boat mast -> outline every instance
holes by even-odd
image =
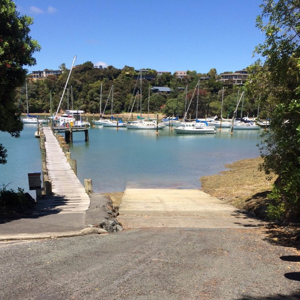
[[[222,116],[223,106],[224,92],[224,88],[223,86],[222,92],[222,96],[221,109],[221,122],[223,118]]]
[[[71,85],[71,105],[73,111],[73,89]]]
[[[113,90],[114,86],[112,84],[112,95],[111,108],[111,117],[113,114]]]
[[[244,99],[244,95],[243,93],[243,97],[241,109],[241,118],[243,118],[243,111]]]
[[[200,79],[197,84],[197,97],[196,112],[196,120],[197,122],[198,109],[199,95]]]
[[[112,86],[109,92],[108,98],[107,98],[105,106],[103,112],[105,114],[106,109],[110,96],[112,90]]]
[[[141,73],[140,76],[140,115],[142,118],[142,70],[141,68],[140,73]]]
[[[242,98],[244,94],[244,91],[243,91],[239,100],[238,100],[236,108],[233,114],[232,120],[231,133],[233,130],[233,128],[235,116],[237,112],[238,108],[239,105]]]
[[[69,110],[69,88],[67,88],[67,110]]]
[[[192,96],[186,111],[186,115],[187,117],[187,113],[189,109],[192,102],[193,98],[195,94],[196,89],[198,85],[198,82],[195,88]]]
[[[101,108],[102,104],[102,87],[103,83],[101,83],[100,90],[100,119],[102,114]]]
[[[186,85],[185,101],[185,107],[184,120],[186,119],[187,111],[187,97],[188,89],[188,85]]]
[[[67,85],[68,85],[69,78],[70,78],[73,67],[77,57],[76,54],[73,59],[73,60],[70,70],[66,83],[64,88],[63,93],[60,100],[55,116],[57,116],[58,113],[63,99]]]
[[[27,109],[27,117],[29,115],[29,111],[28,96],[28,92],[27,83],[27,79],[26,82],[26,86],[25,84],[26,91],[26,95]]]
[[[148,96],[148,121],[149,119],[149,110],[150,96],[150,87],[149,85]]]

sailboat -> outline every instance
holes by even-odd
[[[36,116],[33,116],[29,114],[29,106],[28,95],[27,80],[26,83],[26,95],[27,111],[27,118],[23,118],[22,121],[25,124],[32,124],[43,123],[47,123],[47,120],[45,119],[40,119]]]
[[[107,104],[108,104],[110,97],[111,94],[111,117],[110,119],[106,119],[102,118],[101,108],[102,102],[101,104],[102,98],[102,85],[101,83],[100,100],[100,119],[95,121],[94,122],[95,125],[103,125],[103,127],[125,127],[125,125],[121,119],[115,119],[113,116],[113,90],[114,86],[112,85],[104,108],[104,112],[105,112]]]
[[[187,109],[185,113],[184,119],[186,119],[187,113],[188,111],[194,96],[194,95],[197,88],[197,96],[196,113],[196,117],[194,122],[182,122],[180,127],[174,128],[174,129],[177,134],[215,134],[216,130],[214,126],[209,126],[208,122],[200,120],[197,118],[198,114],[199,91],[200,85],[200,80],[199,80],[196,86],[193,94]]]
[[[149,87],[148,98],[148,120],[145,120],[142,116],[142,71],[140,71],[140,92],[137,92],[136,96],[133,103],[130,114],[131,116],[133,108],[138,95],[140,95],[140,116],[137,116],[137,120],[136,121],[128,122],[126,125],[127,129],[146,130],[153,130],[162,129],[166,127],[167,126],[163,123],[159,123],[158,125],[156,120],[150,120],[149,117],[149,107],[150,93],[150,89]],[[137,105],[138,107],[138,103],[137,101]]]
[[[213,125],[217,128],[229,128],[231,127],[231,123],[223,119],[222,113],[223,111],[223,106],[224,92],[224,88],[223,86],[222,92],[222,96],[221,111],[221,115],[220,119],[215,118],[214,120],[209,123]]]
[[[233,115],[232,122],[231,130],[258,130],[261,128],[253,122],[249,120],[246,119],[248,118],[242,118],[242,109],[241,112],[241,118],[240,120],[236,120],[234,119],[237,113],[237,110],[240,102],[243,97],[244,100],[244,90],[238,102],[235,110]]]

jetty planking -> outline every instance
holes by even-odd
[[[60,146],[58,141],[50,127],[45,127],[43,128],[45,139],[46,165],[49,179],[50,179],[52,186],[52,190],[53,196],[48,197],[48,200],[42,200],[47,202],[46,206],[50,209],[60,210],[60,213],[77,212],[82,212],[87,210],[90,204],[90,199],[85,190],[85,189],[72,169],[65,154]]]

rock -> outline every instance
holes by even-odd
[[[107,233],[107,231],[101,228],[91,227],[93,228],[86,228],[82,230],[81,230],[79,235],[95,234]]]
[[[124,228],[120,225],[117,225],[116,228],[117,233],[118,231],[122,231],[123,229]]]

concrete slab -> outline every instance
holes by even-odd
[[[118,220],[122,223],[123,227],[128,228],[170,227],[207,228],[239,228],[243,227],[247,228],[263,226],[263,222],[247,217],[232,206],[225,203],[218,199],[207,194],[200,190],[156,189],[127,189],[124,193],[120,207]]]

